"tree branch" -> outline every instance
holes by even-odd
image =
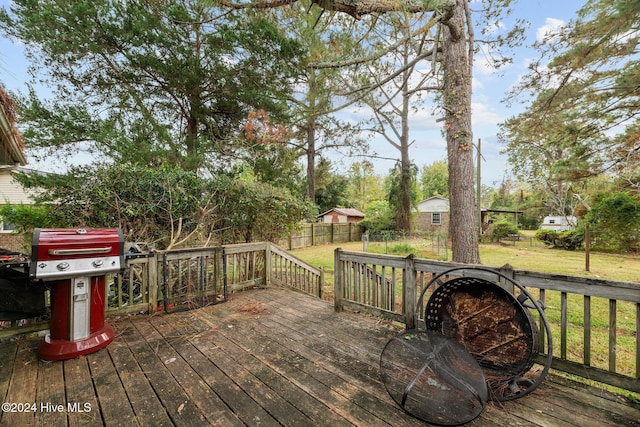
[[[402,1],[392,0],[312,0],[313,3],[326,10],[341,12],[345,13],[357,19],[365,15],[376,13],[401,12],[416,13],[420,12],[437,11],[448,12],[452,10],[455,4],[455,0],[406,0]],[[248,8],[265,9],[289,5],[298,1],[296,0],[262,0],[243,2],[236,2],[225,0],[219,0],[219,3],[223,6],[235,9],[244,9]]]
[[[433,26],[441,21],[441,15],[436,14],[423,26],[417,31],[399,40],[395,43],[368,56],[355,58],[339,62],[320,62],[307,64],[309,67],[315,69],[334,68],[341,68],[352,65],[374,61],[403,45],[412,37],[418,35],[427,33]]]

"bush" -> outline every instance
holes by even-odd
[[[592,234],[597,237],[596,246],[599,250],[619,251],[624,252],[635,251],[638,245],[638,236],[640,236],[640,196],[634,193],[626,192],[612,192],[602,196],[587,214],[587,220],[592,226]]]
[[[568,250],[575,250],[581,248],[584,242],[584,231],[571,230],[560,232],[553,230],[540,229],[536,233],[536,238],[546,244]]]
[[[517,226],[512,222],[506,219],[502,219],[493,223],[492,226],[491,236],[492,240],[499,240],[502,238],[506,238],[511,235],[515,235],[519,234],[519,230]]]
[[[416,247],[415,249],[412,245],[405,243],[400,243],[396,244],[392,245],[394,246],[389,247],[388,252],[392,254],[398,254],[402,255],[410,253],[416,253]]]
[[[388,202],[389,201],[373,201],[364,209],[365,219],[359,224],[366,230],[371,230],[372,233],[376,233],[384,231],[393,230],[395,227],[395,223],[392,211]],[[388,240],[387,238],[382,240]]]

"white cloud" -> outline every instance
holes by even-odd
[[[416,112],[412,112],[409,117],[411,130],[417,131],[424,130],[437,130],[441,129],[442,125],[441,123],[437,122],[438,116],[433,114],[433,108],[430,106],[421,108]]]
[[[492,108],[491,105],[484,103],[472,103],[471,107],[472,109],[472,126],[487,126],[496,125],[502,121],[503,121],[503,117]]]
[[[483,82],[475,77],[473,77],[472,80],[472,92],[475,93],[476,91],[484,89],[485,86]]]
[[[542,42],[553,38],[566,23],[562,20],[548,17],[545,21],[545,24],[538,28],[536,32],[536,38],[538,42]]]
[[[474,75],[490,75],[496,72],[495,68],[489,59],[485,54],[474,55],[474,64],[473,71]]]

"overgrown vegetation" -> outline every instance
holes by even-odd
[[[505,219],[501,219],[491,224],[487,232],[487,233],[492,241],[498,241],[505,238],[519,235],[519,230],[516,224],[509,220]]]
[[[586,220],[591,224],[594,233],[597,237],[595,247],[603,250],[629,252],[640,250],[640,195],[627,191],[602,194],[596,204],[592,207],[586,216]]]
[[[36,227],[91,227],[118,226],[123,229],[127,241],[146,242],[162,249],[185,245],[201,245],[254,240],[274,240],[285,234],[303,220],[308,219],[311,209],[310,204],[300,202],[287,189],[260,182],[250,177],[239,178],[223,174],[204,179],[192,172],[167,165],[151,168],[134,165],[104,164],[74,168],[66,175],[45,176],[38,174],[15,175],[26,187],[40,189],[34,206],[5,206],[0,213],[5,220],[18,226],[20,231],[27,232]]]
[[[570,250],[576,250],[582,248],[584,241],[584,230],[574,230],[560,231],[540,229],[536,232],[535,237],[546,244],[555,247]]]

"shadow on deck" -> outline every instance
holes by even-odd
[[[45,363],[37,359],[38,340],[32,339],[0,344],[0,392],[5,403],[14,403],[0,414],[0,425],[13,426],[48,425],[159,426],[163,425],[276,426],[423,426],[427,425],[402,411],[389,396],[379,378],[379,357],[386,343],[400,328],[375,318],[348,312],[334,313],[332,304],[277,287],[233,294],[228,303],[181,313],[126,317],[111,322],[116,331],[116,339],[107,348],[88,356],[62,362]],[[470,426],[640,426],[640,405],[617,395],[552,375],[531,394],[515,401],[490,404]]]

